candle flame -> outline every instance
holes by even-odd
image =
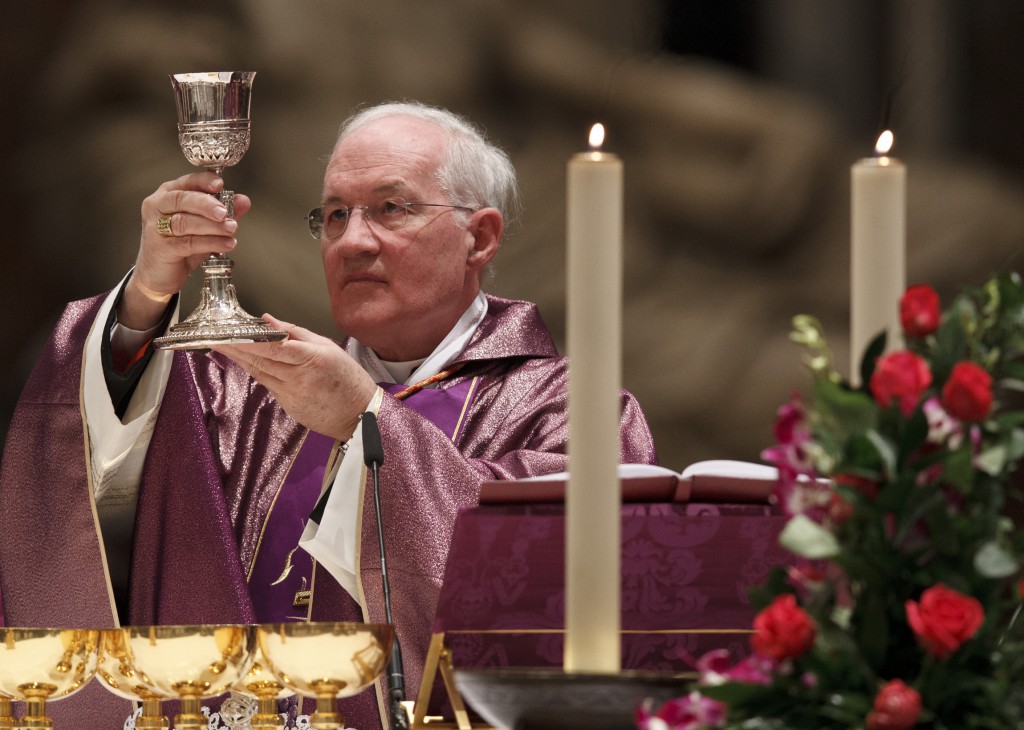
[[[875,146],[875,154],[881,156],[887,155],[892,149],[894,141],[894,137],[893,132],[887,129],[882,132],[879,136]]]
[[[589,145],[592,150],[598,150],[602,146],[605,135],[605,127],[600,123],[595,123],[591,129],[589,135]]]

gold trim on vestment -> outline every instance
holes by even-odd
[[[475,376],[472,380],[469,390],[463,404],[458,420],[451,436],[452,443],[454,443],[462,425],[465,416],[469,408],[470,403],[475,392],[480,376]]]
[[[118,628],[121,626],[107,559],[106,549],[96,502],[91,453],[91,441],[89,435],[89,427],[85,409],[85,377],[87,349],[93,331],[99,318],[98,315],[93,321],[82,348],[79,385],[79,406],[83,435],[83,444],[86,472],[86,485],[90,507],[92,513],[94,529],[98,540],[101,562],[104,574],[108,601],[113,619],[114,626]]]
[[[271,504],[266,513],[246,576],[247,584],[251,577],[255,565],[269,521],[272,512],[280,495],[297,458],[301,451],[309,434],[308,428],[300,443],[294,453],[288,468],[279,483],[275,492]]]

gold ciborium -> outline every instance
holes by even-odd
[[[0,712],[7,716],[0,719],[0,727],[35,728],[52,728],[53,724],[46,712],[46,703],[72,694],[83,687],[93,678],[97,666],[100,631],[96,630],[41,628],[0,628],[0,634],[3,638],[0,656],[0,694],[9,699],[22,700],[26,703],[24,717],[15,724],[11,715],[9,700]]]
[[[171,722],[163,715],[161,702],[174,696],[169,694],[160,694],[151,689],[148,677],[136,669],[133,663],[125,628],[105,630],[102,632],[100,653],[96,676],[105,689],[122,698],[142,703],[142,715],[136,719],[135,727],[139,730],[168,730]]]
[[[144,700],[144,715],[151,724],[136,726],[156,729],[167,726],[155,721],[165,722],[154,702],[172,698],[180,701],[180,713],[174,717],[174,730],[198,730],[207,727],[208,721],[201,713],[200,701],[224,693],[249,671],[255,650],[255,639],[252,627],[243,625],[197,625],[193,626],[148,626],[123,628],[123,644],[117,672],[130,665],[131,676],[118,683],[120,690]],[[111,674],[108,670],[101,678],[108,686]],[[149,699],[150,711],[147,716],[145,701]],[[107,643],[119,644],[120,639]]]
[[[336,699],[354,695],[369,687],[386,669],[394,638],[393,628],[389,625],[349,623],[315,622],[270,624],[257,627],[260,655],[270,670],[283,685],[306,697],[315,697],[318,709],[311,718],[311,726],[316,730],[337,730],[344,727],[344,719],[337,710]]]
[[[222,175],[225,168],[237,164],[248,149],[251,137],[250,108],[251,90],[255,72],[203,72],[171,75],[178,117],[179,145],[190,163]],[[172,326],[167,334],[154,340],[156,349],[204,349],[218,344],[280,341],[286,337],[286,333],[275,329],[243,310],[238,302],[232,278],[233,261],[224,255],[212,254],[203,263],[203,284],[198,307],[184,320]],[[227,209],[230,217],[234,217],[234,192],[225,189],[217,196]]]

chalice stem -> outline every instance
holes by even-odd
[[[251,723],[253,730],[283,730],[282,718],[278,712],[278,706],[276,694],[268,697],[260,696],[258,700],[258,712],[252,718]]]
[[[208,726],[208,722],[201,713],[201,706],[199,697],[189,696],[185,696],[180,698],[180,713],[174,717],[174,726],[175,730],[201,730]]]
[[[316,699],[317,707],[315,714],[311,718],[311,725],[314,730],[339,730],[345,727],[343,716],[337,712],[337,706],[335,692],[328,694],[318,694]]]
[[[168,718],[163,715],[161,702],[161,699],[144,699],[142,703],[142,714],[136,722],[136,726],[137,730],[169,730],[170,722]]]

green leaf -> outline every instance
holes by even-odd
[[[963,493],[969,493],[974,475],[974,468],[969,446],[966,446],[950,454],[944,465],[943,472],[943,478]]]
[[[869,384],[874,372],[877,360],[884,352],[887,340],[887,332],[884,330],[871,341],[866,349],[859,366],[859,371],[863,387],[867,387]]]
[[[857,642],[866,660],[876,671],[884,665],[889,639],[889,626],[887,618],[885,602],[887,598],[881,591],[873,590],[867,590],[861,596],[856,614],[855,627]]]
[[[1007,445],[1007,460],[1012,462],[1017,460],[1024,456],[1024,430],[1016,428],[1009,433]]]
[[[733,706],[756,705],[770,698],[775,692],[772,686],[737,682],[728,682],[720,685],[701,686],[699,690],[702,695],[727,703]]]
[[[988,449],[979,454],[974,461],[978,469],[991,476],[997,476],[1001,474],[1007,461],[1007,450],[1004,445],[1000,444]]]
[[[797,555],[811,559],[820,559],[834,557],[839,553],[839,544],[834,535],[829,531],[804,515],[800,514],[795,516],[788,521],[781,533],[779,539],[781,545]]]
[[[814,403],[821,416],[824,426],[836,429],[838,438],[845,439],[848,435],[876,427],[877,412],[873,399],[859,391],[853,391],[827,379],[816,379],[813,388]]]
[[[888,473],[892,474],[896,472],[897,464],[896,450],[890,442],[876,430],[872,429],[867,431],[866,435],[877,451],[885,469]]]
[[[1005,578],[1015,574],[1021,566],[1016,559],[994,540],[984,544],[975,555],[974,560],[975,569],[983,576],[996,579]]]

